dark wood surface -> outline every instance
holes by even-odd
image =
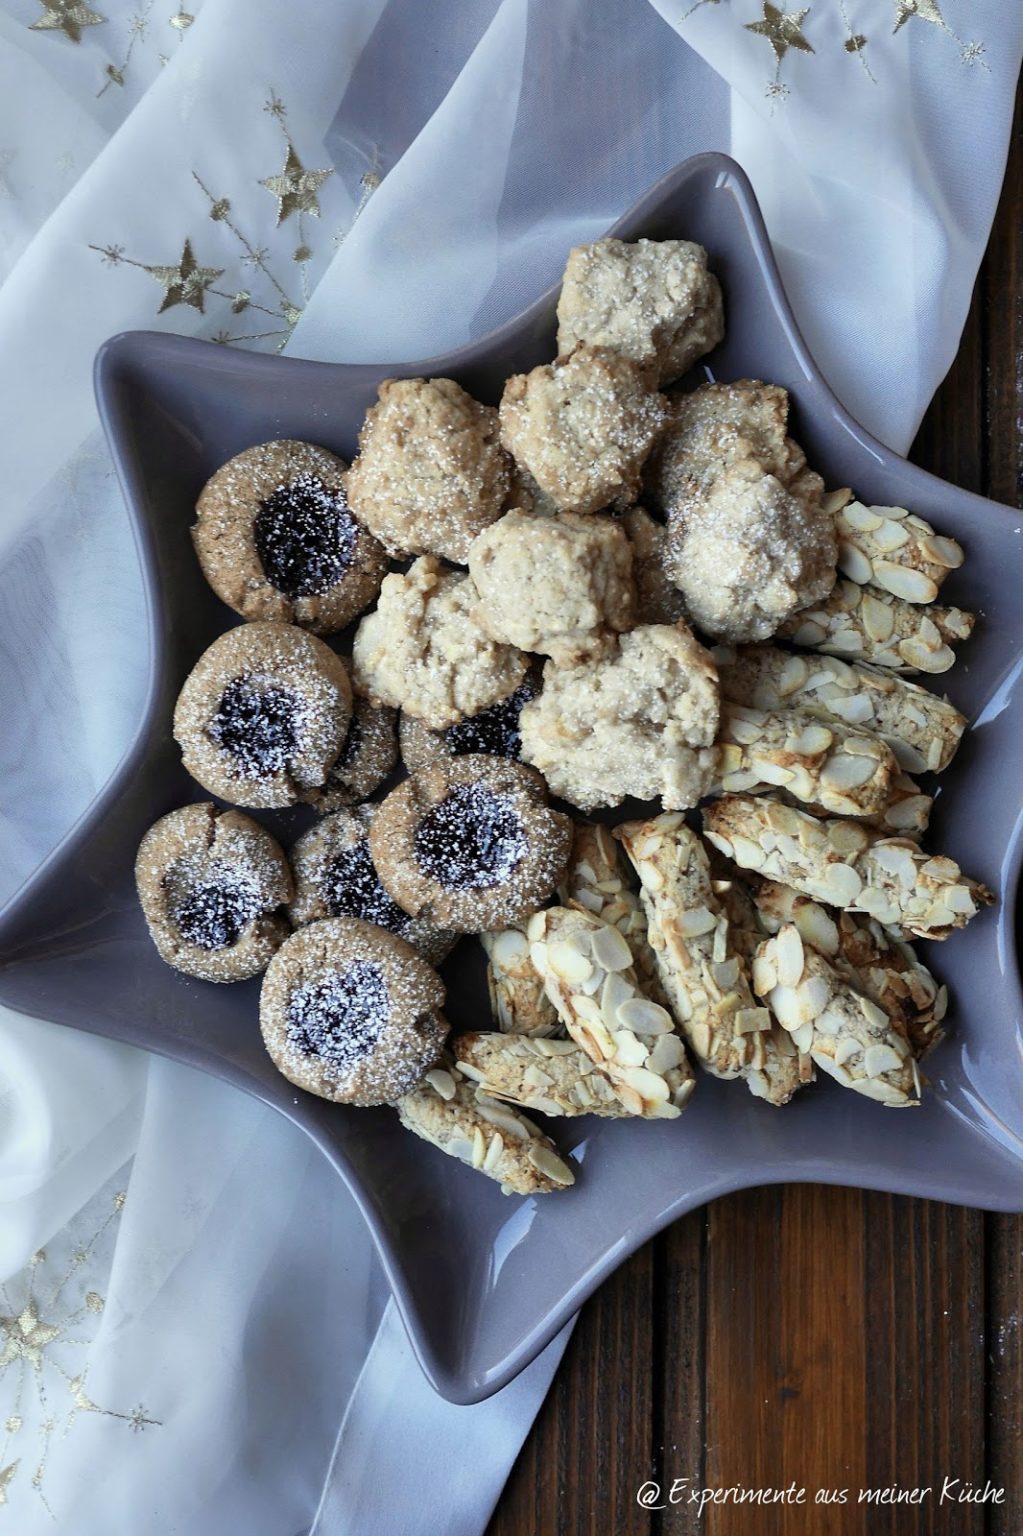
[[[487,1536],[835,1536],[1023,1536],[1023,1221],[931,1203],[816,1186],[747,1191],[692,1214],[635,1254],[584,1309],[556,1380],[513,1471]],[[1018,110],[1005,186],[959,355],[925,420],[910,456],[948,481],[1014,505],[1023,505],[1023,112]],[[708,1506],[701,1521],[693,1504],[648,1510],[636,1502],[641,1484],[654,1479],[666,1493],[674,1478],[702,1487],[806,1487],[807,1505]],[[1004,1488],[1004,1503],[963,1505],[939,1498],[945,1479]],[[920,1505],[858,1505],[859,1488],[933,1489]],[[848,1505],[826,1507],[811,1502],[817,1489],[851,1489]]]

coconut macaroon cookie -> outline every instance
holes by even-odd
[[[521,711],[522,758],[542,771],[552,791],[583,810],[620,804],[631,795],[645,800],[660,796],[666,809],[684,809],[696,805],[714,783],[717,754],[710,748],[717,732],[719,713],[717,674],[713,660],[682,623],[672,626],[651,625],[634,628],[598,657],[569,666],[546,663],[541,694]]]
[[[440,1012],[446,991],[437,973],[407,942],[369,923],[348,917],[316,922],[292,935],[275,955],[264,979],[260,1001],[260,1025],[265,1044],[277,1068],[295,1085],[324,1098],[364,1106],[392,1103],[415,1085],[439,1061],[448,1026]]]
[[[473,537],[499,516],[510,486],[510,464],[499,442],[497,411],[476,401],[451,379],[386,379],[379,387],[378,404],[370,409],[359,435],[359,453],[348,479],[351,506],[392,555],[432,553],[463,564]]]
[[[351,512],[345,490],[347,465],[328,451],[309,443],[281,439],[247,449],[223,465],[207,483],[198,499],[192,537],[204,574],[218,597],[246,619],[292,622],[318,633],[331,633],[344,627],[374,600],[387,566],[383,548]]]
[[[557,310],[559,352],[567,353],[579,342],[616,351],[651,369],[657,382],[664,383],[679,377],[724,338],[722,294],[717,279],[707,269],[707,252],[698,244],[680,240],[626,242],[609,237],[570,250]]]
[[[185,682],[175,708],[173,729],[187,770],[206,790],[247,807],[279,807],[296,803],[306,791],[323,785],[344,744],[351,716],[352,696],[347,669],[339,657],[323,642],[293,625],[263,622],[237,626],[218,638],[202,655]]]
[[[364,802],[390,774],[398,759],[398,716],[394,708],[375,707],[367,700],[356,697],[347,734],[340,752],[323,785],[304,791],[301,798],[323,815]]]
[[[370,828],[370,849],[387,892],[411,915],[460,932],[482,932],[519,922],[544,904],[554,890],[571,850],[572,826],[568,817],[549,808],[543,778],[527,766],[498,758],[474,755],[443,760],[399,785],[381,803]]]
[[[135,873],[139,898],[151,936],[163,960],[183,973],[213,982],[234,982],[260,973],[290,932],[280,909],[293,897],[292,878],[287,859],[272,835],[238,810],[220,811],[209,801],[172,811],[154,824],[144,836],[136,858]]]
[[[360,622],[352,652],[355,689],[374,704],[396,706],[433,729],[443,729],[510,696],[523,680],[529,662],[521,652],[488,636],[475,615],[479,596],[469,576],[445,566],[431,555],[416,560],[406,573],[393,573],[384,580],[377,608]]]
[[[552,516],[513,509],[475,539],[468,556],[469,571],[481,598],[473,613],[490,636],[523,649],[571,661],[595,651],[608,634],[629,629],[635,621],[636,598],[631,544],[621,526],[609,516],[562,513]]]
[[[507,381],[500,406],[501,441],[560,510],[586,514],[612,505],[625,506],[635,500],[643,464],[667,420],[667,403],[652,385],[641,365],[617,353],[580,344],[569,354]]]
[[[417,773],[439,759],[472,754],[483,754],[516,759],[520,756],[521,742],[519,719],[523,706],[538,694],[541,686],[539,664],[529,670],[521,685],[505,699],[441,731],[431,730],[420,721],[403,712],[399,718],[400,757],[410,772]]]
[[[355,917],[395,933],[436,966],[450,952],[459,935],[436,927],[425,919],[413,917],[394,902],[380,882],[367,838],[375,807],[363,806],[357,811],[342,810],[322,820],[300,838],[290,853],[296,889],[288,913],[295,928],[330,917]]]

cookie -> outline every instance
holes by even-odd
[[[480,932],[508,926],[532,913],[550,897],[567,860],[573,835],[569,817],[549,809],[542,777],[524,765],[488,756],[473,755],[442,760],[396,787],[381,804],[370,828],[370,845],[374,862],[387,891],[409,913],[458,932]]]
[[[358,812],[342,810],[318,823],[298,840],[290,853],[296,888],[288,913],[296,929],[329,917],[355,917],[390,931],[407,942],[435,966],[450,952],[457,939],[457,934],[437,928],[424,919],[412,917],[392,900],[382,885],[373,862],[368,840],[373,808],[364,805]]]
[[[352,651],[355,689],[375,705],[397,706],[432,729],[442,729],[509,697],[523,680],[529,662],[521,652],[488,636],[475,616],[479,596],[469,576],[445,566],[431,555],[416,560],[406,573],[393,573],[384,580],[377,609],[361,621]]]
[[[631,545],[622,527],[609,516],[566,513],[551,515],[512,510],[477,537],[468,554],[469,571],[481,599],[473,613],[491,638],[570,662],[597,650],[609,634],[629,629],[635,621],[636,598]]]
[[[482,754],[518,759],[520,754],[519,716],[524,705],[538,694],[540,687],[540,670],[534,665],[516,690],[498,703],[441,731],[431,730],[412,716],[402,713],[399,718],[399,739],[402,760],[411,773],[416,773],[442,758],[472,754]]]
[[[392,555],[432,553],[463,564],[473,537],[499,516],[509,489],[510,464],[499,442],[497,412],[479,403],[451,379],[390,379],[380,384],[378,403],[370,409],[359,435],[359,454],[350,471],[348,491],[353,509]]]
[[[187,678],[175,708],[173,729],[187,770],[207,791],[246,807],[278,807],[296,803],[306,791],[323,785],[343,746],[351,718],[352,696],[348,673],[342,660],[322,641],[296,627],[272,622],[258,622],[233,628],[217,639],[204,653]]]
[[[315,922],[293,934],[275,955],[264,978],[260,1000],[260,1025],[266,1047],[277,1068],[295,1085],[329,1100],[364,1106],[391,1103],[420,1082],[424,1074],[439,1061],[448,1026],[440,1011],[446,991],[437,973],[408,943],[372,924],[348,917]]]
[[[644,800],[661,797],[667,810],[692,807],[712,788],[717,758],[712,748],[719,716],[717,675],[713,660],[682,623],[673,626],[641,626],[622,636],[599,657],[568,666],[546,663],[541,695],[523,708],[520,717],[523,760],[540,769],[552,791],[583,810],[618,805],[630,795]]]
[[[326,814],[364,802],[391,773],[398,760],[397,712],[391,708],[374,706],[367,700],[356,697],[347,734],[340,753],[324,784],[303,792],[301,799],[315,808],[319,814]]]
[[[636,498],[642,468],[667,419],[667,404],[650,383],[641,365],[616,353],[580,344],[568,355],[508,380],[500,405],[501,441],[561,510],[588,513],[611,506],[628,506]]]
[[[224,464],[207,483],[198,499],[192,537],[202,569],[213,590],[226,604],[248,620],[287,621],[324,635],[340,630],[372,604],[387,568],[383,548],[351,512],[345,489],[347,465],[323,448],[293,440],[278,440],[251,447]]]
[[[632,546],[633,572],[636,589],[636,623],[641,624],[672,624],[687,618],[684,600],[670,573],[669,566],[670,557],[668,528],[665,524],[657,521],[641,506],[636,505],[622,514],[621,523]]]
[[[823,503],[823,482],[807,465],[801,449],[787,436],[788,394],[778,387],[746,380],[733,384],[709,384],[673,400],[671,421],[648,468],[647,486],[668,517],[668,573],[681,591],[691,621],[709,636],[732,641],[757,641],[769,638],[795,613],[826,596],[835,583],[838,543],[834,516]]]
[[[139,847],[135,868],[138,895],[151,936],[163,960],[187,975],[214,982],[233,982],[261,973],[290,931],[280,908],[293,898],[292,878],[287,859],[272,835],[238,810],[220,811],[210,802],[188,805],[164,816],[149,829]]]
[[[630,243],[609,237],[570,250],[557,309],[559,353],[567,353],[579,342],[616,351],[650,369],[656,382],[665,383],[681,376],[724,338],[724,323],[721,290],[716,278],[707,269],[707,252],[699,245],[681,240],[657,241],[643,239]]]

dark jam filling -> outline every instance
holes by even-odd
[[[519,715],[525,704],[535,697],[538,690],[535,682],[529,679],[506,699],[475,715],[447,728],[444,734],[453,755],[486,754],[516,759],[520,756],[521,742],[519,727]]]
[[[328,489],[316,476],[302,473],[272,492],[261,504],[252,528],[255,548],[269,584],[291,599],[321,594],[340,581],[351,561],[356,538],[356,526],[342,488]]]
[[[215,951],[234,945],[248,922],[257,914],[260,905],[258,891],[250,884],[240,882],[235,884],[225,883],[195,884],[189,888],[172,911],[172,917],[183,938],[189,943],[207,951]]]
[[[349,1071],[373,1050],[388,1022],[390,1007],[387,985],[381,967],[365,961],[356,961],[350,968],[298,986],[291,993],[287,1016],[287,1034],[290,1044],[305,1056],[314,1057],[338,1074]]]
[[[293,690],[272,685],[261,687],[244,678],[236,678],[224,689],[217,711],[206,728],[208,736],[234,759],[240,774],[257,779],[269,778],[282,771],[288,764],[297,746],[299,697]]]
[[[380,881],[372,860],[368,842],[363,840],[329,861],[324,870],[322,886],[325,902],[332,916],[351,916],[373,923],[398,934],[409,923],[409,917],[389,896]]]
[[[415,855],[423,870],[447,889],[464,891],[485,889],[509,881],[526,850],[526,835],[521,821],[506,798],[498,796],[481,784],[455,786],[441,802],[424,816],[415,834]]]

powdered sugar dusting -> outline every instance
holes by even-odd
[[[261,504],[253,525],[253,539],[262,567],[270,584],[292,599],[322,594],[342,578],[351,562],[358,531],[342,488],[329,489],[318,476],[304,471],[278,486]]]
[[[509,881],[527,849],[525,830],[508,797],[495,794],[481,783],[453,786],[442,801],[424,815],[415,833],[415,856],[425,871],[449,889],[464,891],[486,889]]]
[[[365,961],[357,961],[348,968],[299,985],[292,991],[287,1010],[287,1036],[289,1044],[306,1056],[315,1056],[330,1075],[340,1077],[346,1074],[373,1050],[387,1025],[390,1014],[390,1000],[383,972],[379,966]]]

